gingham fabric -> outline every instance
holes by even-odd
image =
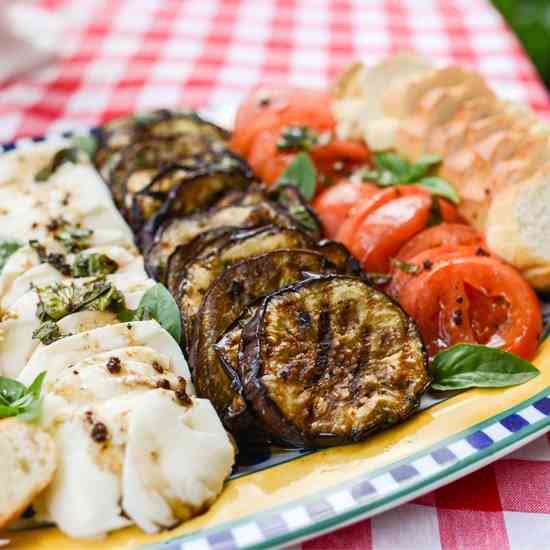
[[[402,50],[413,50],[442,62],[458,62],[481,72],[501,96],[527,103],[542,116],[550,119],[550,100],[528,59],[497,13],[483,0],[132,0],[42,0],[39,4],[64,18],[60,62],[26,76],[0,83],[0,143],[20,137],[62,131],[96,124],[122,113],[159,106],[184,105],[193,107],[235,105],[251,86],[262,81],[311,86],[325,86],[349,61],[359,58],[372,62],[385,55]],[[401,507],[298,546],[306,550],[407,550],[411,549],[540,550],[550,548],[550,435],[546,435],[506,458],[467,477]]]

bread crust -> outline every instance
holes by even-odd
[[[13,418],[0,421],[0,445],[3,460],[11,471],[4,471],[3,479],[5,484],[2,491],[9,496],[5,501],[0,502],[0,530],[5,529],[14,521],[31,505],[34,500],[50,483],[54,476],[56,468],[56,451],[54,441],[47,433],[36,426]],[[20,464],[22,468],[10,468],[10,464]],[[22,452],[21,445],[16,445],[16,441],[25,445],[25,452]],[[33,478],[32,484],[28,484],[29,477]],[[26,455],[31,452],[31,456]]]

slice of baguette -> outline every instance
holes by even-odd
[[[40,492],[45,489],[52,480],[56,469],[56,453],[53,439],[38,427],[13,418],[0,421],[0,485],[2,497],[0,499],[0,529],[7,527],[10,523],[18,518],[33,501]]]
[[[518,185],[507,186],[494,197],[488,210],[486,233],[487,244],[492,251],[519,269],[530,282],[539,289],[550,289],[550,162],[534,176]]]

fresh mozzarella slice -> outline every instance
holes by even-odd
[[[181,385],[177,375],[172,369],[169,358],[150,348],[142,346],[138,346],[96,355],[62,370],[54,380],[45,384],[46,391],[63,397],[67,402],[77,405],[82,405],[99,401],[103,401],[131,393],[148,391],[166,384],[168,389],[177,390]],[[119,369],[112,370],[118,365]]]
[[[27,293],[32,292],[32,286],[41,287],[53,284],[67,278],[49,264],[40,264],[33,267],[15,279],[8,292],[3,297],[1,303],[2,309],[8,309],[18,300]]]
[[[54,380],[64,369],[91,356],[123,348],[138,346],[144,346],[152,348],[169,357],[173,371],[185,379],[190,393],[194,393],[191,382],[188,366],[176,341],[154,320],[123,323],[102,327],[71,336],[66,337],[47,346],[40,344],[19,376],[20,381],[29,385],[41,371],[46,371],[46,381]]]
[[[29,246],[24,246],[9,257],[0,275],[0,300],[10,288],[14,281],[21,275],[33,267],[39,264],[38,258],[36,252]]]
[[[63,219],[73,224],[79,223],[86,227],[97,231],[99,235],[106,230],[120,234],[117,238],[129,244],[133,243],[133,236],[130,229],[114,206],[107,188],[93,167],[88,164],[75,164],[68,162],[59,167],[46,181],[35,181],[34,176],[39,170],[48,164],[55,149],[37,147],[11,155],[7,155],[0,160],[0,204],[2,204],[2,214],[0,218],[0,236],[15,236],[23,241],[35,238],[41,240],[49,235],[47,226],[52,219]],[[43,151],[50,151],[49,156]]]
[[[203,399],[192,399],[192,406],[183,406],[176,403],[170,393],[161,389],[144,394],[129,419],[127,444],[123,470],[123,509],[144,531],[151,532],[170,527],[196,514],[213,501],[221,491],[224,482],[231,470],[234,460],[234,449],[211,403]]]
[[[132,524],[121,508],[122,491],[121,476],[124,445],[126,441],[125,423],[132,405],[132,398],[127,396],[104,403],[77,408],[69,405],[59,396],[45,395],[42,426],[54,437],[59,457],[56,473],[51,484],[35,503],[35,508],[39,517],[56,523],[60,530],[72,537],[85,538],[102,536],[108,532]],[[109,438],[108,443],[92,436],[99,421],[107,427]]]

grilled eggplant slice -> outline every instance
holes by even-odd
[[[251,174],[244,163],[238,163],[229,170],[222,169],[217,165],[213,165],[209,168],[200,171],[190,177],[184,177],[168,194],[161,209],[156,212],[144,225],[139,237],[139,243],[142,250],[147,250],[151,244],[159,227],[168,219],[185,216],[209,206],[216,202],[225,192],[232,190],[244,190],[251,184]]]
[[[238,377],[242,384],[245,398],[263,428],[280,442],[301,447],[320,447],[362,440],[371,432],[401,421],[413,413],[430,382],[425,351],[414,322],[391,298],[356,277],[331,275],[310,279],[274,293],[266,298],[253,317],[242,330],[238,360]]]
[[[278,249],[310,248],[315,244],[310,237],[296,229],[283,228],[276,226],[266,226],[254,229],[233,229],[207,242],[191,260],[182,262],[178,259],[183,250],[176,249],[170,258],[167,269],[167,286],[174,296],[179,307],[185,336],[189,339],[190,333],[190,322],[199,309],[203,298],[209,287],[220,274],[231,265],[255,255]],[[189,248],[184,248],[183,252],[189,254]]]
[[[171,114],[166,110],[158,110],[152,112],[139,115],[133,115],[117,118],[110,121],[97,130],[96,135],[98,142],[98,147],[94,155],[94,164],[106,181],[109,181],[109,177],[110,171],[114,165],[114,155],[120,160],[120,151],[134,142],[140,139],[145,135],[148,125],[155,121],[168,117]]]
[[[109,181],[114,200],[123,211],[127,211],[131,208],[133,195],[147,187],[158,172],[163,168],[177,163],[186,169],[186,174],[213,161],[221,151],[220,145],[203,136],[188,134],[182,134],[176,136],[148,137],[132,144],[122,150],[120,159],[111,172]]]
[[[311,235],[317,240],[321,239],[323,235],[323,231],[321,223],[317,215],[304,198],[296,187],[291,185],[286,185],[277,188],[270,193],[270,198],[284,208],[296,226]]]
[[[359,262],[356,259],[343,244],[333,240],[323,239],[317,244],[316,249],[320,252],[335,265],[339,267],[339,270],[343,273],[358,275],[361,275],[361,270]]]
[[[242,195],[240,202],[223,207],[215,206],[188,216],[180,218],[172,218],[160,226],[153,242],[145,253],[146,269],[150,275],[160,281],[164,281],[163,272],[169,257],[178,246],[187,244],[200,233],[223,226],[232,226],[246,228],[272,224],[278,225],[281,227],[294,228],[293,220],[283,211],[271,202],[266,201],[256,202],[257,193]]]
[[[149,135],[158,136],[165,136],[181,134],[192,134],[204,136],[225,144],[229,141],[230,134],[228,131],[200,117],[196,112],[190,111],[175,111],[170,114],[170,116],[164,117],[152,122],[148,127],[148,131]]]
[[[253,424],[246,410],[235,369],[231,367],[232,360],[224,358],[224,353],[219,350],[225,365],[219,362],[214,345],[231,325],[242,316],[243,308],[260,298],[284,286],[289,285],[308,277],[310,272],[323,273],[336,272],[337,268],[320,253],[301,249],[283,249],[258,255],[228,267],[211,285],[203,300],[199,311],[193,322],[189,360],[198,394],[211,400],[227,428],[245,438],[251,434]],[[233,347],[235,363],[238,339]],[[233,331],[230,335],[224,344],[232,341]],[[238,322],[236,329],[241,326]]]
[[[195,157],[186,159],[181,159],[179,164],[171,166],[157,174],[146,187],[141,189],[135,195],[130,195],[132,203],[129,218],[130,223],[137,233],[147,220],[160,210],[163,204],[168,197],[170,191],[184,182],[206,172],[219,173],[236,173],[240,172],[247,177],[251,177],[250,169],[243,161],[227,150],[217,151],[213,149]]]

